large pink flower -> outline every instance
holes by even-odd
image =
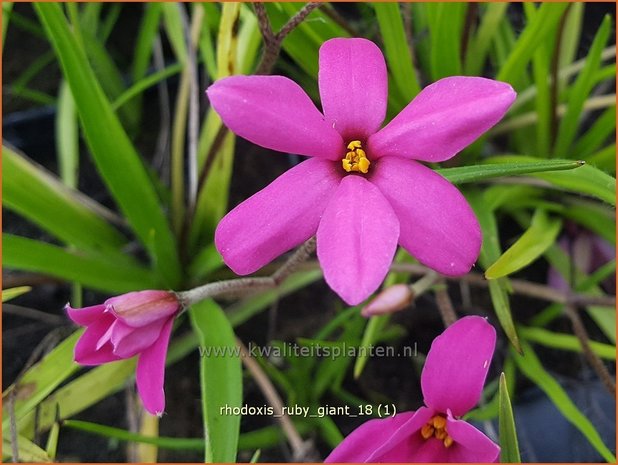
[[[458,418],[471,409],[479,400],[494,350],[496,337],[495,329],[483,318],[476,316],[461,318],[434,340],[426,360],[421,377],[421,383],[425,406],[416,411],[398,414],[391,418],[370,420],[352,432],[327,458],[326,462],[494,462],[499,458],[500,448],[482,433],[471,425]]]
[[[166,407],[163,387],[166,355],[174,319],[180,308],[179,302],[173,292],[148,290],[147,291],[133,292],[108,299],[104,304],[75,309],[67,305],[66,309],[69,317],[76,323],[87,328],[76,344],[74,356],[76,362],[83,365],[98,365],[139,355],[136,372],[136,380],[138,392],[146,410],[154,415],[161,415]]]
[[[452,157],[499,121],[515,98],[515,93],[508,84],[478,77],[448,77],[428,86],[397,116],[381,130],[387,104],[387,72],[383,55],[375,44],[365,39],[332,39],[321,45],[319,57],[319,84],[323,113],[318,110],[304,91],[290,79],[280,76],[233,76],[216,81],[207,91],[211,104],[232,131],[254,143],[270,149],[313,157],[291,169],[265,188],[235,208],[220,223],[215,234],[215,243],[226,264],[239,275],[249,274],[317,234],[317,253],[328,285],[351,306],[361,302],[378,288],[388,271],[398,243],[424,264],[446,275],[465,274],[477,259],[481,243],[480,227],[470,207],[459,191],[442,177],[419,162],[440,162]]]

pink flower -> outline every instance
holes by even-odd
[[[381,130],[387,104],[387,72],[383,56],[376,44],[364,39],[332,39],[321,45],[319,61],[319,84],[323,113],[318,110],[304,91],[294,82],[284,76],[233,76],[216,81],[207,91],[211,104],[232,131],[254,143],[270,149],[313,157],[291,169],[262,190],[232,210],[218,225],[214,242],[227,265],[239,275],[250,274],[317,234],[317,253],[327,284],[351,306],[363,301],[379,287],[388,271],[398,243],[422,263],[446,275],[460,275],[469,271],[480,251],[481,231],[473,212],[460,192],[442,177],[419,162],[440,162],[452,157],[499,121],[515,98],[515,93],[508,84],[478,77],[448,77],[428,86],[397,116]]]
[[[173,293],[164,291],[147,290],[138,292],[132,292],[106,300],[104,304],[77,309],[66,306],[68,316],[76,323],[87,328],[76,344],[74,356],[76,362],[83,365],[98,365],[139,355],[136,372],[137,389],[146,410],[152,414],[160,415],[164,412],[165,402],[163,386],[166,355],[174,319],[181,306]]]
[[[465,421],[458,419],[472,408],[479,400],[493,353],[496,339],[495,329],[482,317],[470,316],[458,320],[433,341],[420,378],[425,405],[414,412],[405,412],[390,418],[370,420],[355,430],[326,458],[325,462],[493,462],[498,460],[500,448],[482,433]]]

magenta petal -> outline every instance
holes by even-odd
[[[437,162],[449,159],[475,140],[500,120],[514,101],[516,94],[509,84],[479,77],[462,77],[456,76],[442,79],[423,89],[415,99],[411,102],[385,127],[368,140],[368,153],[375,158],[386,156],[395,156],[431,162]]]
[[[279,151],[324,158],[335,160],[341,158],[345,148],[339,134],[319,111],[301,87],[291,80],[282,76],[232,76],[217,81],[207,89],[207,93],[213,107],[223,120],[224,124],[236,134],[260,146]]]
[[[67,314],[72,321],[79,325],[84,326],[89,325],[98,320],[105,310],[105,305],[101,305],[103,304],[88,307],[80,308],[72,308],[68,303],[65,307]]]
[[[500,451],[500,447],[496,444],[480,431],[465,421],[453,419],[449,414],[447,421],[447,431],[454,441],[453,447],[449,448],[451,453],[449,462],[470,463],[494,463],[499,457]]]
[[[439,272],[450,276],[463,274],[468,272],[478,257],[482,241],[481,230],[473,211],[461,193],[443,177],[417,162],[394,157],[386,157],[377,161],[369,179],[376,184],[390,203],[400,222],[400,244],[422,263]]]
[[[363,301],[379,287],[388,271],[396,250],[399,233],[399,222],[388,202],[376,187],[363,177],[354,175],[345,176],[325,210],[317,231],[317,254],[327,283],[348,305],[355,305]]]
[[[131,292],[119,296],[113,297],[105,301],[107,308],[120,320],[132,327],[139,327],[148,325],[158,320],[164,319],[176,313],[179,309],[179,304],[177,298],[172,292],[156,290],[147,290],[143,291]]]
[[[99,341],[115,321],[111,315],[103,314],[98,321],[96,321],[89,325],[77,342],[74,351],[74,358],[76,362],[82,365],[98,365],[122,359],[113,353],[111,344],[104,344],[98,348],[97,347]]]
[[[301,244],[315,234],[323,211],[340,181],[340,171],[335,163],[315,158],[304,161],[286,172],[265,188],[248,199],[229,212],[220,222],[215,233],[215,243],[225,262],[236,274],[245,275],[254,272],[280,255]]]
[[[321,47],[319,53],[319,85],[322,105],[325,117],[342,136],[347,141],[359,139],[364,140],[378,130],[386,113],[388,87],[386,65],[380,49],[371,41],[360,38],[337,38],[326,41]]]
[[[376,452],[380,451],[384,454],[392,453],[397,454],[397,446],[402,439],[420,429],[427,420],[421,421],[413,421],[416,412],[405,412],[385,419],[374,419],[364,423],[347,436],[331,453],[323,462],[328,463],[334,463],[341,462],[346,463],[376,461]],[[406,462],[406,457],[402,456],[399,461]]]
[[[484,318],[476,316],[469,316],[461,319],[449,327],[439,336],[434,340],[428,353],[421,377],[421,383],[425,404],[439,412],[445,413],[450,409],[455,416],[462,416],[478,403],[494,351],[496,338],[496,331]]]
[[[154,415],[161,416],[165,408],[164,381],[165,362],[174,319],[170,318],[163,327],[157,340],[153,345],[142,352],[138,359],[136,371],[136,381],[138,394],[142,400],[145,409],[150,413]]]
[[[137,328],[129,326],[119,320],[113,326],[111,337],[111,342],[114,347],[113,352],[121,358],[129,358],[149,347],[159,338],[162,328],[165,324],[165,320],[141,327]]]

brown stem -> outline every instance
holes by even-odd
[[[304,442],[298,431],[288,415],[283,412],[284,404],[276,389],[262,369],[260,365],[252,358],[249,351],[239,338],[236,342],[241,352],[241,359],[246,368],[250,373],[270,405],[274,410],[277,418],[281,425],[283,431],[292,449],[294,462],[306,456],[308,451],[308,443]]]
[[[569,304],[564,307],[567,315],[571,321],[574,333],[578,339],[585,357],[602,381],[604,385],[613,397],[616,390],[616,384],[604,363],[592,349],[587,331],[579,314],[575,307]]]
[[[448,287],[445,280],[443,278],[440,283],[441,285],[436,288],[435,292],[436,298],[436,302],[445,327],[449,326],[457,321],[457,316],[451,300],[448,294]]]

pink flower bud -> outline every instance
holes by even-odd
[[[398,284],[389,287],[380,293],[367,305],[362,309],[361,316],[368,318],[373,316],[397,312],[409,306],[413,298],[412,292],[409,286],[404,284]]]

